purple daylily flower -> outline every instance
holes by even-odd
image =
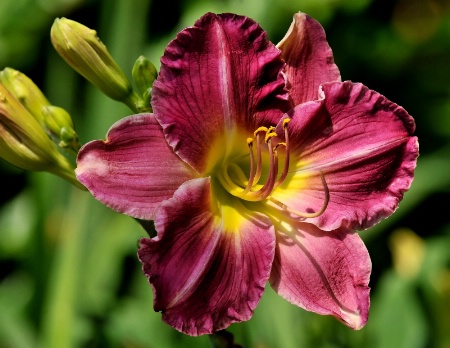
[[[342,82],[320,23],[299,12],[285,38],[275,47],[259,25],[249,18],[231,14],[216,15],[208,12],[192,26],[183,30],[166,48],[159,76],[153,87],[153,114],[131,115],[112,126],[105,141],[93,141],[84,146],[78,156],[77,177],[97,199],[117,211],[139,219],[154,220],[157,237],[141,239],[138,254],[154,292],[154,310],[162,312],[163,320],[178,330],[190,335],[207,334],[250,318],[262,295],[268,280],[277,293],[290,302],[313,312],[335,316],[351,328],[358,329],[364,326],[368,318],[371,263],[367,250],[355,230],[367,228],[393,213],[412,181],[418,150],[414,121],[404,109],[364,86],[347,81]]]

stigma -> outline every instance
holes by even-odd
[[[282,185],[288,176],[290,164],[290,146],[288,126],[291,118],[285,118],[282,123],[282,128],[283,136],[281,137],[276,132],[274,127],[260,127],[255,130],[252,137],[248,137],[246,140],[249,151],[249,172],[247,177],[239,165],[235,163],[227,163],[221,172],[218,177],[224,188],[231,194],[243,200],[256,202],[266,200],[270,202],[274,205],[288,214],[303,218],[311,218],[321,215],[325,210],[328,204],[329,198],[329,193],[325,178],[322,172],[320,172],[321,179],[324,190],[324,201],[321,208],[315,212],[311,213],[300,212],[290,208],[288,206],[271,196],[272,192]],[[279,149],[284,149],[284,161],[281,173],[279,173]],[[260,183],[264,169],[265,182]]]

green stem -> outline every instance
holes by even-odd
[[[53,168],[49,169],[49,173],[50,172],[64,179],[72,184],[76,187],[82,190],[86,190],[86,189],[77,179],[75,175],[74,168],[65,157],[64,160],[59,160],[57,165]]]
[[[123,101],[134,113],[151,112],[151,107],[145,106],[144,100],[141,97],[140,98],[134,90],[133,92],[128,98]]]
[[[56,249],[49,280],[48,296],[46,302],[46,308],[44,308],[42,321],[43,327],[42,347],[55,348],[74,346],[74,324],[76,321],[76,299],[77,289],[80,285],[80,280],[82,254],[83,250],[84,230],[83,226],[89,211],[87,201],[90,197],[72,189],[69,203],[61,215],[59,229],[60,233],[56,242]]]

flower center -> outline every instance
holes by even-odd
[[[326,209],[329,199],[329,191],[322,171],[320,174],[325,193],[325,198],[321,209],[313,213],[306,213],[297,211],[288,207],[287,205],[271,196],[271,193],[284,182],[289,172],[290,160],[290,150],[288,126],[290,119],[286,117],[283,121],[282,127],[284,134],[284,141],[280,141],[274,127],[260,127],[256,129],[252,137],[247,139],[247,143],[249,150],[249,156],[250,162],[248,179],[245,175],[244,172],[240,166],[234,162],[226,164],[219,173],[218,178],[225,189],[234,196],[247,201],[261,201],[266,199],[283,210],[290,214],[305,218],[315,217],[321,215]],[[282,172],[278,177],[279,166],[278,159],[278,152],[279,148],[284,148],[284,164]],[[260,183],[263,172],[263,167],[265,168],[266,178],[264,184]],[[256,146],[256,157],[254,152]]]

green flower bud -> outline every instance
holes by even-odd
[[[6,68],[0,72],[0,82],[32,115],[43,127],[45,125],[41,111],[42,107],[50,105],[50,103],[38,87],[34,83],[33,81],[24,74],[11,68]]]
[[[74,129],[74,126],[71,118],[68,112],[60,107],[54,106],[47,106],[42,108],[42,113],[46,128],[49,134],[60,147],[72,149],[76,154],[80,147],[77,134]]]
[[[106,47],[100,40],[97,35],[96,31],[89,28],[77,22],[64,18],[56,19],[51,29],[51,40],[54,47],[61,57],[75,70],[112,99],[123,102],[133,109],[136,109],[135,104],[139,102],[139,98],[133,90],[130,82],[118,65],[109,53]]]
[[[82,189],[82,185],[75,179],[74,168],[71,164],[57,149],[55,145],[50,139],[40,124],[22,104],[0,83],[0,156],[17,167],[33,171],[47,171],[57,175],[69,181]]]
[[[148,59],[141,55],[136,61],[133,67],[132,72],[132,76],[138,90],[143,97],[146,105],[150,105],[151,90],[153,83],[157,77],[158,73],[156,67]]]
[[[71,149],[75,154],[79,149],[78,137],[75,131],[71,117],[64,109],[51,105],[50,103],[33,81],[24,74],[16,70],[9,68],[5,68],[0,74],[0,81],[3,85],[19,103],[23,105],[34,118],[38,121],[41,126],[51,138],[59,147]]]

